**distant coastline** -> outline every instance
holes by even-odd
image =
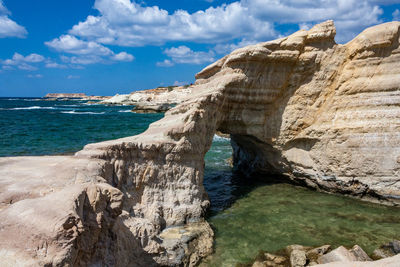
[[[67,100],[76,99],[83,100],[98,101],[105,100],[111,98],[110,96],[97,96],[93,95],[89,96],[84,93],[49,93],[44,96],[44,98],[47,100]]]

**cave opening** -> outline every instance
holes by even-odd
[[[274,166],[270,164],[268,158],[271,157],[278,158],[277,152],[272,149],[272,147],[266,144],[260,145],[255,138],[250,136],[230,135],[215,135],[211,147],[205,155],[204,186],[210,200],[211,206],[207,213],[206,217],[210,217],[228,208],[241,198],[260,186],[270,185],[287,182],[288,178],[280,173],[278,167]]]

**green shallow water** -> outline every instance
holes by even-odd
[[[215,231],[215,254],[203,261],[202,266],[230,266],[249,261],[255,257],[259,250],[264,250],[272,252],[279,250],[291,244],[298,244],[310,246],[317,246],[327,244],[335,246],[343,245],[348,247],[358,244],[368,253],[383,244],[395,238],[400,238],[400,208],[388,207],[364,202],[350,198],[316,192],[297,186],[282,183],[258,186],[234,202],[231,207],[209,218],[210,223]]]

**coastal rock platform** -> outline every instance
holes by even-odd
[[[301,30],[288,37],[239,49],[212,64],[196,75],[197,80],[188,99],[166,112],[164,118],[152,124],[146,132],[136,136],[87,145],[73,156],[1,158],[0,163],[0,261],[6,266],[25,265],[74,266],[100,265],[119,266],[195,265],[198,260],[212,251],[213,231],[203,217],[210,203],[203,185],[204,167],[204,155],[209,150],[215,131],[230,135],[234,151],[233,162],[235,168],[249,175],[254,174],[280,174],[290,181],[323,191],[343,194],[385,204],[400,205],[400,22],[387,23],[367,29],[349,43],[341,46],[334,41],[336,31],[332,21],[327,21],[307,31]]]

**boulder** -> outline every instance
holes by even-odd
[[[291,267],[302,267],[306,265],[307,260],[305,251],[303,250],[301,250],[295,249],[291,251],[290,256],[290,263]]]
[[[330,249],[331,246],[329,245],[325,245],[323,246],[322,246],[308,250],[306,253],[307,259],[312,262],[317,262],[318,258],[323,255],[327,253]]]
[[[325,264],[323,263],[338,262],[347,262],[356,261],[357,259],[351,252],[344,247],[342,246],[339,247],[326,254],[319,257],[318,259],[318,263]]]
[[[143,103],[139,103],[135,105],[135,106],[132,110],[132,112],[139,113],[158,113],[165,112],[171,108],[175,104],[162,103],[164,104]]]
[[[372,258],[375,259],[380,259],[394,256],[395,255],[400,253],[400,242],[399,240],[395,240],[383,245],[379,248],[373,251]]]
[[[372,261],[372,260],[367,254],[360,246],[356,245],[351,249],[348,251],[355,256],[357,262],[358,261]]]
[[[395,256],[375,261],[366,261],[360,262],[362,261],[344,262],[335,262],[324,264],[317,265],[315,266],[322,267],[399,267],[400,258],[400,254]]]

